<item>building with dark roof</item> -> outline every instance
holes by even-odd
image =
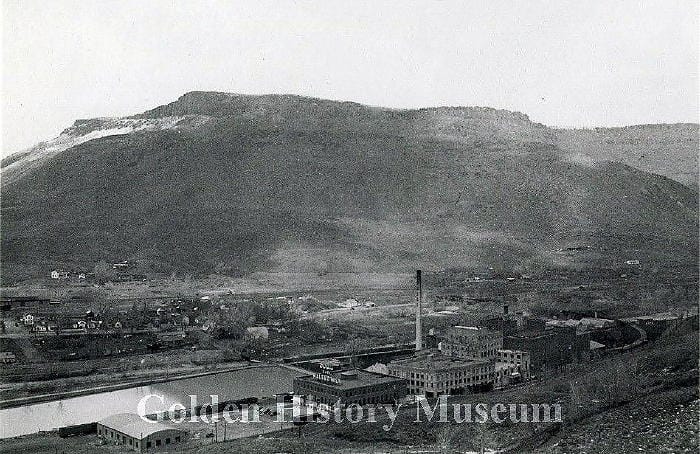
[[[495,361],[476,359],[469,359],[445,356],[440,354],[425,353],[406,359],[391,361],[387,366],[390,375],[402,378],[408,381],[408,389],[410,394],[434,397],[445,394],[461,394],[482,391],[492,388],[495,380]]]
[[[188,439],[189,433],[172,425],[156,421],[146,421],[136,414],[125,413],[111,416],[97,422],[97,435],[107,440],[139,452],[150,452],[172,448],[171,445],[183,442]]]
[[[407,381],[399,378],[363,370],[331,371],[333,370],[325,369],[318,373],[295,378],[293,382],[294,393],[298,395],[305,395],[310,400],[329,405],[336,404],[339,400],[341,405],[346,405],[354,403],[361,404],[394,403],[407,395]]]
[[[527,329],[504,337],[504,349],[515,350],[529,352],[531,365],[530,366],[531,372],[537,375],[559,370],[564,370],[568,364],[586,361],[590,358],[590,333],[578,333],[575,327],[548,326],[541,329]]]

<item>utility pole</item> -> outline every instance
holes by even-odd
[[[416,310],[415,333],[416,337],[415,344],[415,350],[418,351],[422,350],[423,345],[422,338],[422,274],[421,270],[416,270]]]
[[[480,454],[484,454],[485,450],[484,441],[484,430],[485,430],[484,426],[485,422],[481,424],[480,437]]]

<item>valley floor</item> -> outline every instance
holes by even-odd
[[[495,392],[450,397],[450,403],[486,403],[561,402],[564,409],[564,423],[510,424],[467,424],[428,422],[415,423],[415,406],[405,406],[389,432],[380,427],[387,422],[378,414],[377,423],[349,423],[309,424],[300,433],[295,429],[274,432],[258,437],[241,439],[220,443],[204,438],[176,447],[172,452],[211,453],[239,452],[244,453],[286,452],[293,453],[430,453],[478,452],[482,433],[486,452],[530,452],[540,454],[586,453],[670,452],[678,453],[698,452],[698,331],[694,330],[665,337],[639,350],[583,364],[549,380]],[[0,451],[4,453],[103,453],[118,452],[118,447],[102,445],[95,435],[61,439],[54,433],[45,433],[0,441]]]
[[[696,326],[689,331],[674,332],[634,351],[572,366],[568,372],[517,388],[450,398],[451,402],[467,403],[490,402],[562,402],[566,410],[564,426],[518,424],[487,427],[485,447],[492,450],[559,454],[573,452],[693,452],[697,451],[698,413],[698,335]],[[37,337],[5,337],[17,345],[18,362],[3,372],[0,398],[7,399],[91,388],[114,384],[173,378],[180,374],[204,373],[239,364],[242,355],[233,353],[233,344],[226,339],[203,338],[202,330],[196,330],[197,348],[185,347],[156,353],[90,357],[78,360],[60,361],[56,358],[76,350],[72,344],[54,352]],[[306,426],[300,438],[295,430],[269,433],[262,437],[212,444],[210,439],[197,440],[175,448],[181,452],[317,452],[371,453],[466,452],[479,450],[477,426],[473,424],[443,426],[432,424],[415,424],[407,410],[390,432],[383,431],[380,424],[317,424]],[[413,332],[412,289],[407,287],[402,290],[362,291],[349,289],[315,292],[316,307],[305,312],[299,319],[323,329],[272,340],[263,360],[324,351],[357,351],[368,346],[362,340],[372,340],[372,346],[412,341]],[[61,439],[54,432],[0,440],[0,452],[79,453],[123,452],[119,448],[102,445],[95,435]],[[454,304],[458,304],[461,315],[475,319],[495,314],[502,308],[500,302],[479,298],[455,303],[448,297],[461,294],[465,290],[456,289],[430,296],[437,302],[429,310],[446,312]],[[474,284],[484,295],[495,293],[489,286],[516,286],[511,291],[519,296],[518,304],[511,304],[511,310],[552,309],[542,306],[544,282],[524,282],[518,283],[499,282]],[[571,296],[567,309],[573,312],[589,304],[587,299],[574,298],[582,295],[592,298],[612,294],[621,288],[619,283],[599,288],[565,280],[561,292]],[[607,316],[616,318],[638,313],[652,313],[669,307],[656,308],[656,296],[652,294],[654,304],[609,304]],[[335,303],[348,298],[375,302],[377,307],[340,308]],[[425,329],[447,326],[452,321],[447,317],[425,316]],[[303,296],[305,292],[287,293],[259,296],[263,302],[284,295]],[[121,294],[123,308],[131,307],[132,301]],[[552,300],[551,304],[560,312],[563,306],[561,302]],[[692,294],[682,299],[695,299]]]

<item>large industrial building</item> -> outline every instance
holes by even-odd
[[[590,359],[590,333],[577,333],[575,328],[561,327],[546,327],[543,322],[540,326],[535,327],[531,325],[522,330],[504,337],[504,346],[506,349],[530,352],[531,372],[536,375],[545,374],[549,371],[561,370],[565,369],[567,364],[585,361]]]
[[[530,366],[531,361],[530,358],[530,353],[525,351],[501,349],[498,352],[497,362],[513,366],[515,368],[525,376],[529,376]]]
[[[144,421],[139,415],[126,413],[111,416],[97,422],[97,435],[110,442],[121,445],[138,452],[151,452],[173,448],[173,445],[186,441],[189,436],[188,432],[157,421],[150,422]]]
[[[493,330],[471,326],[452,326],[447,332],[445,339],[441,344],[441,350],[444,355],[460,358],[483,359],[495,359],[498,355],[498,350],[503,347],[503,335],[501,331]]]
[[[499,387],[528,380],[530,377],[530,356],[529,352],[514,350],[508,350],[500,349],[498,353],[496,364],[496,368],[495,385]]]
[[[424,395],[428,397],[436,397],[443,394],[460,394],[487,390],[492,387],[495,379],[495,362],[486,360],[472,360],[450,357],[443,355],[426,352],[407,359],[393,361],[388,364],[389,374],[407,380],[409,394]]]
[[[392,361],[387,366],[389,374],[407,380],[409,394],[435,397],[445,394],[460,394],[487,390],[492,388],[496,380],[496,360],[499,350],[502,346],[502,333],[498,331],[475,327],[457,326],[450,328],[446,337],[440,344],[441,353],[423,349],[424,345],[422,337],[422,294],[421,271],[416,272],[417,291],[416,320],[416,354],[410,358]]]
[[[435,397],[445,394],[458,394],[488,390],[496,386],[502,386],[529,379],[531,356],[525,349],[503,349],[505,322],[508,321],[514,332],[523,324],[524,317],[512,317],[508,315],[508,305],[504,306],[504,315],[488,326],[454,326],[448,329],[444,339],[439,344],[439,352],[423,350],[424,345],[422,337],[422,293],[421,274],[419,270],[416,274],[417,292],[416,317],[416,352],[413,357],[390,362],[387,366],[388,374],[407,380],[409,394]]]
[[[334,371],[328,368],[316,374],[294,378],[293,383],[294,394],[306,396],[308,400],[328,405],[333,405],[340,401],[340,405],[346,405],[356,403],[362,405],[367,404],[394,403],[403,398],[407,395],[407,381],[400,378],[362,370]]]

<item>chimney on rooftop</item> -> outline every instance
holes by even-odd
[[[416,270],[416,297],[417,301],[416,310],[416,336],[415,347],[416,351],[421,351],[423,346],[422,339],[422,281],[421,270]]]

